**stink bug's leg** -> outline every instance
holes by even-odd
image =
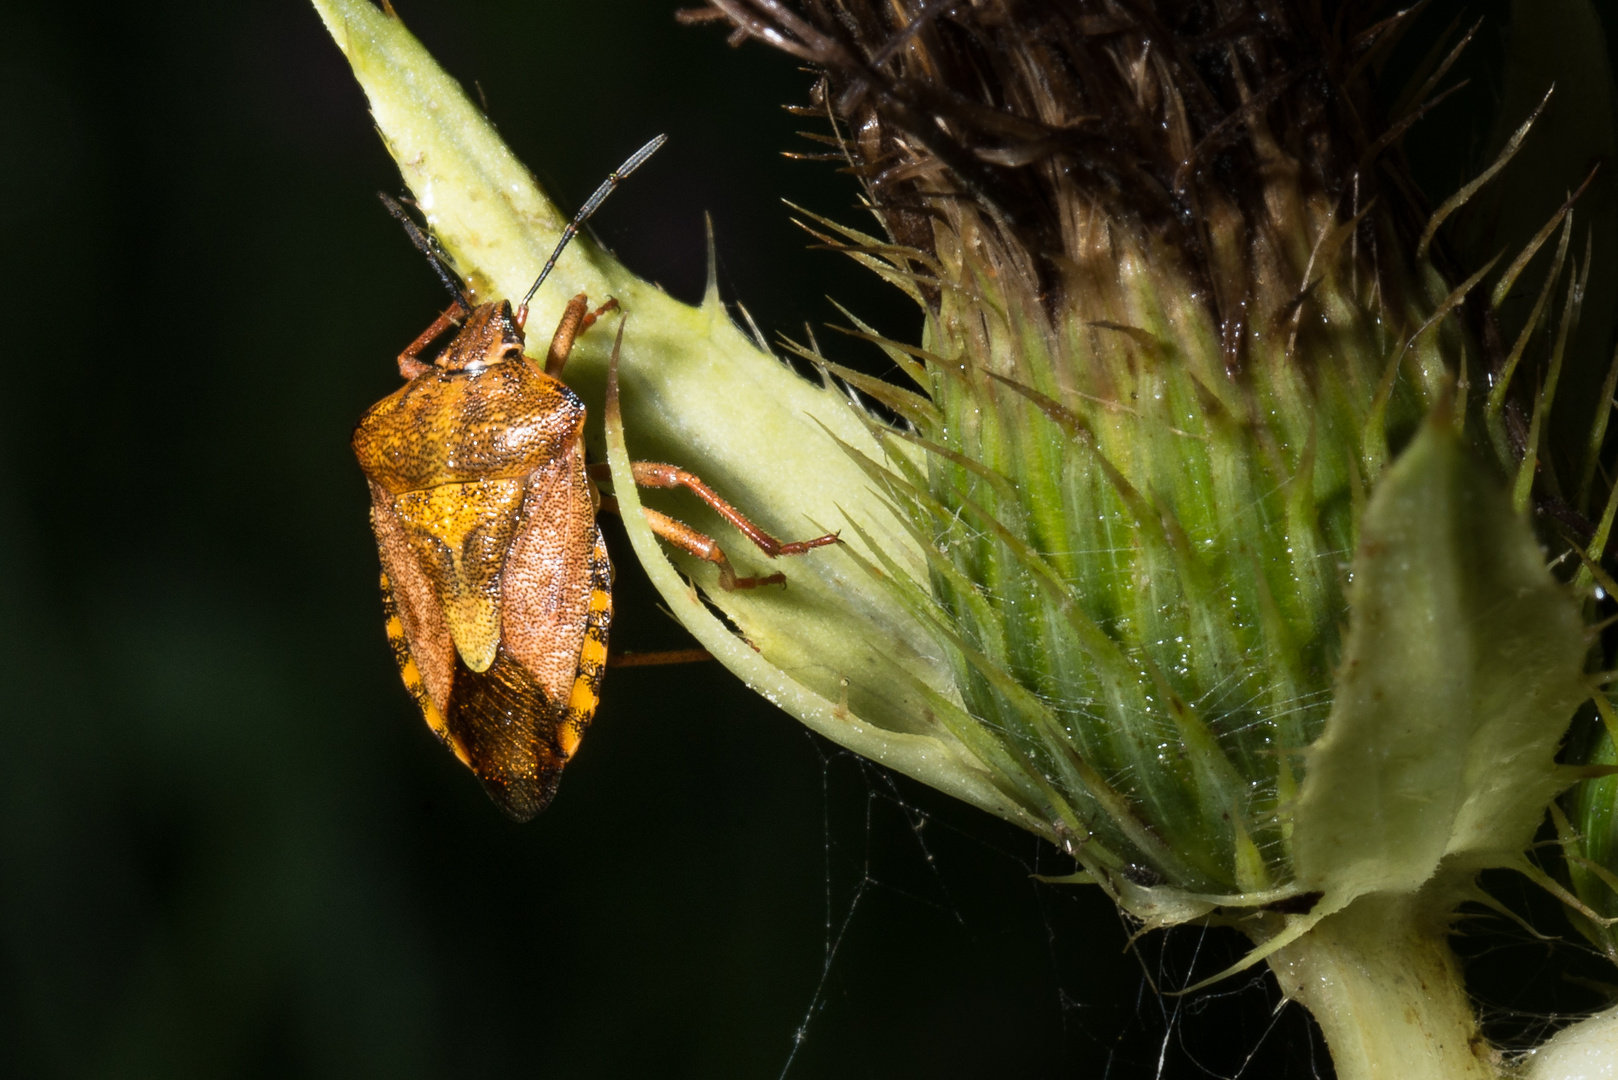
[[[715,658],[707,650],[698,648],[634,653],[609,653],[605,664],[608,668],[670,665],[711,661]]]
[[[715,564],[719,570],[721,587],[728,591],[785,583],[785,575],[779,572],[763,576],[739,577],[718,544],[714,540],[679,521],[652,509],[643,507],[642,513],[654,534],[696,557]],[[609,495],[601,500],[601,509],[613,513],[620,513],[617,500]]]
[[[458,301],[447,309],[403,351],[399,354],[397,361],[401,375],[407,379],[413,379],[429,370],[431,365],[420,360],[419,356],[433,341],[453,327],[459,325],[466,308]]]
[[[615,298],[610,298],[593,312],[589,311],[587,295],[580,292],[568,302],[551,342],[544,367],[547,376],[559,377],[569,356],[575,340],[592,326],[604,314],[617,308],[618,304]],[[519,326],[526,319],[526,309],[520,309],[518,315]]]
[[[655,488],[685,487],[695,494],[712,509],[745,535],[770,558],[798,555],[820,547],[839,542],[838,533],[827,534],[805,541],[783,542],[770,535],[723,499],[694,474],[672,465],[648,462],[632,462],[633,480],[637,486]],[[590,470],[599,478],[610,477],[610,472],[599,472],[593,465]]]

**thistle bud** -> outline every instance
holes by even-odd
[[[770,1],[714,0],[739,28],[822,67],[824,102],[889,240],[818,221],[823,240],[845,247],[918,301],[926,320],[920,349],[879,341],[917,386],[880,396],[906,423],[874,430],[887,452],[879,461],[849,448],[905,519],[928,564],[923,575],[872,563],[870,577],[926,621],[948,660],[958,697],[931,708],[1100,885],[1150,924],[1236,907],[1293,911],[1263,936],[1273,950],[1364,893],[1421,888],[1443,861],[1467,870],[1517,860],[1560,782],[1551,757],[1583,688],[1580,620],[1494,476],[1468,451],[1466,430],[1504,424],[1467,395],[1470,372],[1487,369],[1463,309],[1492,264],[1456,283],[1437,266],[1432,240],[1450,206],[1425,221],[1378,164],[1407,117],[1382,126],[1366,71],[1388,25],[1346,26],[1286,5],[1170,6],[1152,15],[1104,5],[979,5],[946,14],[846,1],[803,18]],[[1522,771],[1506,784],[1474,770],[1506,751]],[[1515,467],[1520,455],[1502,439],[1494,466]]]

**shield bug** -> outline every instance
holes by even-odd
[[[388,636],[404,682],[433,732],[474,772],[491,798],[514,819],[527,820],[546,808],[597,707],[607,655],[613,573],[596,519],[597,509],[617,509],[594,485],[604,467],[586,465],[582,436],[586,408],[559,378],[576,337],[617,306],[612,299],[593,311],[582,293],[567,304],[542,364],[523,355],[529,303],[578,229],[619,183],[663,144],[659,135],[613,172],[577,213],[515,313],[507,299],[476,304],[455,282],[431,242],[394,201],[383,198],[455,297],[454,303],[397,357],[405,385],[369,409],[357,425],[351,442],[370,488]],[[758,528],[693,475],[669,464],[635,462],[633,482],[646,486],[688,488],[774,558],[836,542],[834,534],[785,545]],[[717,564],[726,589],[782,582],[782,575],[739,578],[714,540],[665,515],[645,511],[655,532],[693,554]],[[422,358],[431,345],[453,329],[453,338],[429,363]]]

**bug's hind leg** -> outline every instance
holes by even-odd
[[[650,462],[632,462],[633,481],[639,486],[659,488],[683,487],[691,491],[746,536],[770,558],[803,554],[816,548],[839,542],[837,534],[828,534],[805,541],[782,542],[762,529],[723,499],[694,474],[670,465]],[[719,569],[721,587],[730,590],[785,583],[785,575],[779,572],[767,575],[739,577],[716,541],[679,521],[649,508],[643,508],[643,513],[654,533],[690,554],[715,564]],[[597,479],[610,478],[610,471],[604,466],[590,466],[590,474]],[[609,497],[602,500],[601,509],[618,512],[617,501]]]
[[[631,462],[633,481],[637,486],[655,488],[683,487],[695,494],[712,509],[746,536],[770,558],[798,555],[820,547],[839,542],[838,534],[833,533],[802,541],[783,542],[769,534],[728,503],[694,474],[672,465],[648,462]]]
[[[650,508],[642,507],[642,513],[654,534],[696,557],[715,564],[719,571],[721,587],[728,591],[785,583],[785,574],[778,572],[768,575],[739,577],[723,551],[713,539],[675,519]],[[603,496],[600,509],[614,513],[621,513],[616,499],[610,496]]]

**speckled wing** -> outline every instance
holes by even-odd
[[[372,482],[372,521],[383,569],[381,580],[388,637],[405,686],[421,709],[431,730],[465,762],[471,764],[466,750],[454,738],[445,718],[452,690],[457,656],[433,583],[419,565],[411,549],[404,526],[394,510],[392,496]]]
[[[531,674],[546,695],[560,707],[567,702],[580,657],[593,590],[590,565],[599,534],[581,446],[575,441],[554,463],[535,471],[526,483],[520,522],[505,560],[501,583],[501,646]]]

